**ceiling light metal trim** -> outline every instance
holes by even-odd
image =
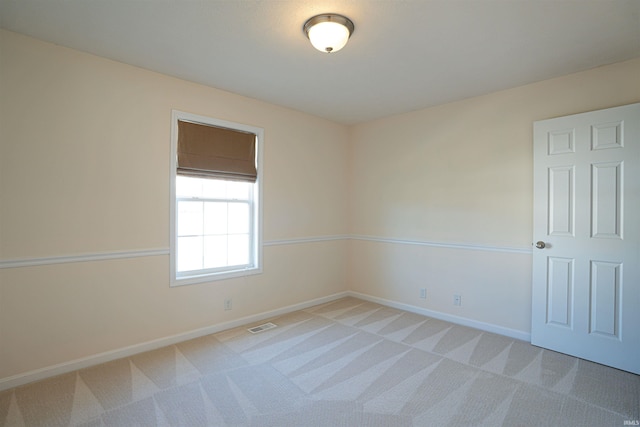
[[[326,53],[330,53],[335,52],[343,48],[346,43],[353,33],[355,28],[354,23],[348,18],[342,15],[330,13],[328,14],[322,14],[314,16],[306,21],[303,27],[304,32],[316,49]],[[310,32],[314,26],[327,22],[339,24],[346,28],[348,32],[346,39],[342,45],[338,46],[323,46],[319,47],[314,41],[310,35]]]

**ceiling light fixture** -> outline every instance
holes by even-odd
[[[336,52],[343,48],[354,31],[354,25],[352,21],[344,16],[336,14],[321,14],[311,18],[305,23],[303,28],[305,33],[314,47],[321,52],[330,53]]]

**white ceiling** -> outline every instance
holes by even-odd
[[[323,117],[340,123],[351,124],[423,108],[563,75],[640,56],[640,0],[251,0],[0,0],[0,24],[3,28],[90,53]],[[347,47],[333,54],[323,54],[312,48],[302,31],[303,22],[313,15],[328,12],[341,13],[353,20],[356,29]]]

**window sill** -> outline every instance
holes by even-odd
[[[246,268],[239,270],[228,271],[216,273],[211,273],[198,275],[184,276],[177,278],[173,276],[170,286],[173,287],[183,286],[201,283],[212,282],[229,279],[253,275],[262,273],[262,269],[259,267],[253,267],[249,268]]]

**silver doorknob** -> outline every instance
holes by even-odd
[[[546,245],[545,242],[541,241],[537,241],[539,242],[535,242],[537,243],[535,244],[536,248],[541,249],[545,248]]]

